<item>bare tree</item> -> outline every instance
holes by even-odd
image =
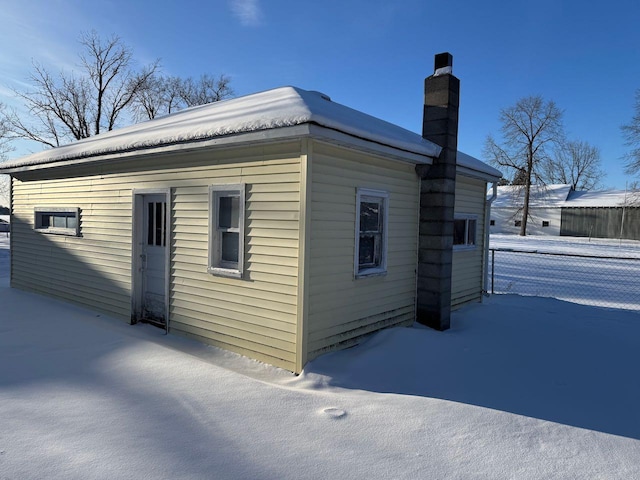
[[[80,41],[84,51],[80,54],[80,72],[76,74],[59,73],[57,77],[52,75],[44,66],[35,63],[30,78],[33,87],[31,91],[19,91],[15,92],[24,102],[34,123],[26,122],[14,111],[6,117],[10,128],[15,136],[33,140],[52,147],[57,146],[69,140],[78,140],[113,129],[122,113],[131,103],[137,92],[144,87],[157,68],[157,62],[137,71],[132,68],[132,50],[115,35],[104,40],[95,32],[82,34]]]
[[[181,85],[182,81],[179,77],[167,77],[156,75],[152,75],[148,80],[145,86],[137,92],[132,102],[132,106],[136,120],[140,121],[145,120],[149,120],[161,115],[166,115],[184,107],[180,98]]]
[[[6,113],[6,106],[2,103],[0,103],[0,161],[6,160],[6,154],[14,149],[10,146],[11,136],[11,132],[10,127]]]
[[[519,99],[515,105],[501,110],[500,116],[502,139],[499,144],[490,134],[486,139],[484,151],[484,156],[494,165],[505,168],[513,173],[514,178],[518,178],[523,184],[523,203],[520,235],[526,235],[527,222],[529,215],[529,205],[532,181],[543,183],[543,165],[549,158],[548,149],[563,140],[562,112],[553,101],[545,101],[541,96],[532,96]]]
[[[629,124],[621,126],[624,137],[626,141],[625,144],[632,149],[627,153],[626,158],[627,159],[626,168],[627,173],[632,174],[640,174],[640,89],[636,91],[635,106],[635,112]]]
[[[0,175],[0,207],[8,207],[10,204],[10,184],[11,178],[7,175]]]
[[[602,180],[606,174],[601,168],[601,163],[600,152],[598,148],[584,141],[567,141],[556,148],[554,157],[549,159],[545,166],[545,176],[548,183],[554,183],[569,184],[575,190],[590,190],[602,186]]]
[[[233,92],[229,86],[230,78],[222,74],[217,78],[204,73],[197,81],[189,77],[183,81],[181,93],[181,98],[187,107],[215,102],[231,96]]]
[[[166,77],[155,75],[149,79],[145,87],[140,89],[132,102],[137,120],[152,119],[159,115],[169,114],[178,110],[188,107],[220,101],[233,95],[233,91],[230,86],[230,78],[223,75],[216,77],[206,74],[196,80],[190,77],[183,79],[179,77]]]
[[[626,184],[625,189],[626,193],[625,198],[625,205],[640,207],[640,181],[633,181]]]
[[[7,153],[13,150],[13,148],[10,143],[11,138],[11,134],[5,113],[6,107],[4,104],[0,103],[0,162],[1,162],[7,159]],[[9,176],[5,175],[0,175],[0,206],[8,206],[10,202],[10,188],[9,184],[10,180]]]

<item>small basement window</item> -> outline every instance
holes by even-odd
[[[208,270],[211,274],[241,278],[243,273],[244,259],[245,192],[245,184],[237,185],[214,185],[210,187],[210,204],[209,263]]]
[[[550,223],[549,221],[542,221],[542,227],[549,227]]]
[[[517,220],[514,222],[514,226],[516,227],[520,227],[522,225],[522,221],[521,220]]]
[[[490,220],[490,226],[495,226],[495,220],[491,219],[493,220]]]
[[[477,217],[472,215],[457,215],[454,220],[454,231],[453,244],[455,248],[468,247],[475,247],[476,243]]]
[[[355,259],[354,264],[356,278],[373,275],[386,274],[387,258],[388,202],[388,192],[364,189],[357,189],[356,196],[356,220]]]
[[[80,209],[76,207],[36,207],[34,210],[34,227],[36,231],[44,233],[75,236],[79,236],[80,232]]]

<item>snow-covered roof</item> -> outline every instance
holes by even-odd
[[[574,191],[570,193],[564,206],[567,207],[616,207],[626,205],[636,205],[640,204],[640,194],[634,191],[614,190],[606,190],[602,191]]]
[[[545,186],[537,185],[531,185],[530,201],[529,205],[532,207],[546,208],[563,206],[571,190],[571,185],[565,184],[554,184]],[[497,190],[497,197],[492,204],[492,208],[510,208],[522,206],[524,197],[524,186],[510,186],[499,186]]]
[[[531,189],[530,206],[539,208],[566,207],[617,207],[625,205],[630,206],[640,206],[640,192],[619,190],[585,191],[572,191],[570,185],[559,184],[543,186],[533,185]],[[523,206],[524,186],[499,186],[497,197],[492,205],[495,208],[511,208]]]
[[[203,145],[203,141],[236,136],[238,142],[244,141],[239,134],[269,131],[306,124],[315,124],[350,136],[424,157],[438,157],[441,147],[408,130],[332,101],[321,93],[288,86],[232,99],[186,109],[170,115],[118,129],[62,146],[3,163],[0,171],[22,167],[35,167],[68,160],[103,158],[108,155],[133,152],[142,154],[161,147],[170,149],[190,144]],[[430,163],[430,158],[424,158],[424,163]]]
[[[497,181],[502,177],[502,173],[496,169],[488,165],[476,158],[462,152],[458,151],[456,156],[457,158],[457,168],[460,173],[474,175],[489,181]]]
[[[0,215],[0,222],[9,223],[10,223],[10,216],[8,215]]]

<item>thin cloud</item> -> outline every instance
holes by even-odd
[[[233,13],[240,21],[243,26],[256,26],[261,25],[262,15],[258,0],[230,0],[230,6]]]

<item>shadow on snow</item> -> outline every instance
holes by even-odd
[[[636,370],[640,362],[640,318],[637,313],[572,304],[552,299],[503,295],[495,296],[486,303],[467,307],[453,314],[451,331],[439,332],[421,327],[392,329],[380,332],[359,347],[326,355],[315,360],[308,365],[300,380],[312,386],[328,385],[379,392],[422,396],[456,401],[597,431],[640,439],[640,416],[636,413],[640,399],[640,378]]]

